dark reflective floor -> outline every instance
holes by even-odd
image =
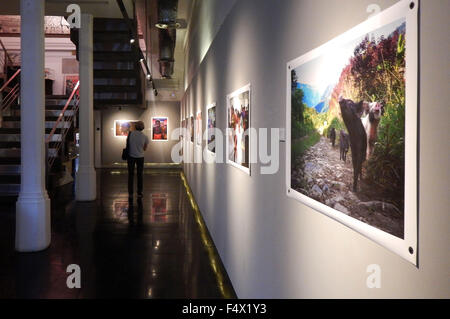
[[[78,203],[64,198],[63,194],[56,196],[57,200],[52,200],[52,244],[48,250],[37,253],[22,254],[14,252],[14,234],[15,230],[14,207],[2,207],[0,214],[0,298],[213,298],[236,297],[204,226],[195,217],[196,212],[192,207],[179,171],[146,170],[144,177],[144,199],[128,202],[127,185],[127,175],[125,170],[98,170],[98,201],[90,203]],[[66,269],[69,264],[78,264],[81,269],[81,289],[69,289],[66,284],[67,276]]]

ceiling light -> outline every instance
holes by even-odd
[[[181,24],[177,22],[172,22],[168,23],[162,22],[158,22],[160,23],[156,23],[155,26],[160,29],[177,29],[181,27]]]
[[[134,44],[135,40],[136,39],[131,38],[133,39],[130,39],[130,44]]]
[[[150,74],[146,74],[148,75],[146,76],[148,80],[151,80],[151,75]]]
[[[141,63],[145,60],[142,58],[139,60],[140,62]]]

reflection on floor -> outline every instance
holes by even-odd
[[[235,298],[235,293],[216,253],[215,248],[198,213],[198,209],[190,197],[190,189],[186,190],[184,176],[178,171],[144,170],[144,199],[128,202],[127,185],[127,174],[125,170],[98,170],[98,201],[90,203],[80,203],[64,200],[58,195],[59,201],[52,201],[52,244],[48,250],[37,253],[21,254],[14,252],[14,207],[2,208],[0,215],[0,298],[207,298]],[[81,289],[68,289],[66,283],[68,275],[66,268],[71,264],[78,264],[81,269]]]

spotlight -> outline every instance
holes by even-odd
[[[131,38],[133,39],[130,39],[130,44],[134,44],[135,43],[135,39]]]
[[[142,58],[139,60],[140,62],[141,63],[145,60]]]
[[[182,26],[181,25],[179,22],[175,22],[171,21],[172,22],[166,22],[162,21],[160,22],[155,24],[155,28],[156,27],[160,29],[178,29]]]
[[[146,76],[148,80],[151,80],[151,75],[150,74],[146,74],[148,75]]]

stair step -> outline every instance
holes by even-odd
[[[46,110],[45,113],[46,118],[49,117],[59,117],[61,113],[61,111],[59,110]],[[74,115],[74,111],[70,110],[66,110],[64,113],[64,116],[67,117],[72,116]]]
[[[3,184],[20,184],[21,180],[21,176],[18,174],[7,174],[3,175],[4,174],[0,175],[0,185]]]
[[[12,142],[4,141],[0,141],[0,149],[7,148],[20,148],[21,146],[21,145],[20,141],[10,141]]]
[[[94,104],[96,107],[103,106],[115,106],[120,105],[118,106],[129,105],[137,105],[142,103],[142,101],[138,99],[129,100],[119,99],[96,99],[95,101],[94,99]]]
[[[93,56],[94,61],[136,61],[136,55],[132,52],[114,52],[108,51],[104,52],[100,51],[96,51],[98,52],[95,52],[94,57]]]
[[[21,142],[19,141],[0,141],[0,149],[20,149],[21,145]],[[56,147],[56,143],[59,143],[57,142],[50,142],[49,145],[50,148],[54,148]]]
[[[0,167],[0,175],[15,175],[20,174],[21,170],[21,165],[7,164],[1,164]]]
[[[120,19],[118,18],[114,19],[106,18],[95,18],[93,28],[94,32],[105,31],[129,31],[128,26],[124,19]]]
[[[48,110],[62,110],[67,102],[67,98],[66,100],[60,100],[46,101],[45,109]],[[12,110],[19,110],[19,112],[21,108],[20,105],[14,105],[9,108]],[[69,109],[74,105],[74,101],[71,101],[69,104],[68,109]]]
[[[65,95],[46,95],[45,99],[47,100],[45,101],[56,100],[67,100],[69,96]]]
[[[113,32],[109,31],[94,30],[93,35],[93,39],[94,43],[103,42],[117,42],[121,41],[130,43],[129,42],[132,37],[127,27],[127,29],[123,30],[118,30]]]
[[[46,119],[49,117],[59,117],[61,113],[61,110],[45,110],[45,117]],[[74,111],[70,110],[66,110],[64,114],[66,116],[64,117],[69,117],[73,115],[74,113]],[[20,110],[13,110],[13,116],[18,117],[20,117]]]
[[[139,79],[140,75],[138,71],[136,70],[94,70],[94,78],[134,78]]]
[[[1,149],[0,147],[0,158],[16,158],[21,156],[21,149],[19,148],[5,148]],[[53,157],[57,157],[57,150],[54,148],[49,148],[48,151],[48,156]]]
[[[20,128],[0,128],[0,134],[20,134]],[[52,129],[50,128],[46,128],[45,130],[46,134],[50,134],[50,133]],[[59,134],[61,133],[61,129],[56,129],[55,132],[55,134]]]
[[[134,100],[138,98],[138,94],[135,92],[104,92],[98,93],[94,92],[94,100],[112,100],[116,99],[129,100]]]
[[[0,134],[0,141],[3,142],[20,142],[20,138],[21,138],[20,134]]]
[[[0,158],[0,165],[19,165],[19,167],[21,163],[21,159],[20,157],[17,157],[13,158]]]
[[[135,92],[140,90],[140,88],[135,86],[120,86],[100,85],[95,85],[94,88],[94,93],[111,92]]]
[[[137,65],[135,61],[97,61],[95,62],[94,63],[94,71],[97,70],[136,70]]]
[[[14,196],[19,194],[20,190],[20,184],[0,184],[0,194],[3,196]]]
[[[20,128],[21,126],[21,122],[19,121],[5,121],[2,123],[2,127],[5,128]],[[57,128],[70,128],[71,126],[71,122],[65,121],[60,121],[58,124]],[[46,121],[45,124],[45,128],[49,128],[51,129],[55,126],[56,122],[56,120],[54,121]]]
[[[66,104],[68,100],[68,96],[66,99],[60,99],[46,100],[45,107],[46,105],[46,109],[54,107],[60,107],[61,110]],[[69,104],[69,106],[73,106],[75,102],[73,98]]]
[[[111,52],[133,52],[132,47],[132,45],[128,42],[130,41],[125,41],[121,42],[113,42],[115,43],[107,42],[100,42],[94,43],[93,48],[94,54],[99,51],[102,52],[106,52],[104,51]]]
[[[49,111],[53,111],[57,110],[58,111],[62,111],[64,108],[64,104],[56,104],[54,105],[48,104],[45,106],[45,110]],[[66,111],[68,111],[72,109],[72,105],[74,104],[69,104],[71,105],[67,107]]]
[[[21,136],[20,134],[0,134],[0,141],[3,142],[20,142]],[[62,135],[58,133],[57,133],[52,136],[51,142],[58,142],[62,141]],[[49,133],[45,135],[45,139],[49,137]]]
[[[19,148],[9,148],[5,149],[0,149],[0,157],[5,158],[9,158],[13,157],[13,158],[22,156],[21,155],[21,149]]]
[[[94,78],[94,86],[110,85],[111,86],[135,86],[138,82],[136,78],[108,78],[96,77],[98,78]]]

